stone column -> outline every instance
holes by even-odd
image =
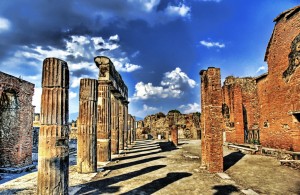
[[[110,90],[111,86],[111,81],[107,81],[99,80],[98,87],[98,106],[97,134],[97,161],[100,162],[106,162],[111,160],[111,94]]]
[[[68,105],[69,72],[67,63],[61,60],[54,58],[46,58],[43,63],[42,84],[41,113],[41,125],[39,135],[38,171],[38,175],[37,194],[68,194],[69,168],[69,158],[68,135],[69,128],[68,125],[68,121],[69,103]]]
[[[134,118],[135,117],[131,116],[131,143],[135,142],[134,141]]]
[[[128,128],[127,135],[127,144],[130,145],[131,145],[131,135],[132,131],[131,130],[132,125],[131,121],[132,123],[131,119],[131,115],[129,113],[128,116],[128,125],[127,130]]]
[[[119,152],[119,109],[118,111],[119,104],[118,99],[113,95],[111,96],[112,106],[112,111],[111,115],[112,123],[111,121],[112,126],[111,135],[112,146],[111,146],[113,155],[114,154],[118,154]]]
[[[223,120],[222,113],[222,103],[221,80],[220,69],[211,67],[206,70],[202,70],[200,73],[201,77],[201,106],[202,110],[201,119],[201,124],[202,128],[201,131],[202,139],[201,137],[202,166],[207,168],[209,172],[213,173],[218,172],[223,172],[223,137],[222,124]]]
[[[97,90],[98,84],[97,80],[93,79],[81,79],[80,82],[79,107],[78,133],[77,136],[77,171],[80,173],[86,173],[97,172],[97,153],[96,149],[97,145],[96,139],[97,141],[97,125],[96,127],[97,121]]]
[[[128,137],[128,103],[129,103],[128,101],[124,101],[124,122],[125,120],[124,125],[124,140],[125,146],[123,147],[127,147],[128,145],[128,141],[127,143]]]
[[[124,119],[125,121],[124,110],[124,105],[120,99],[119,102],[119,148],[120,150],[124,150],[124,130],[125,126]]]
[[[172,125],[171,128],[171,135],[172,143],[176,146],[178,146],[178,126],[176,125]]]

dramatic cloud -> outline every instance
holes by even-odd
[[[154,87],[152,83],[146,83],[140,82],[135,85],[135,92],[132,98],[130,99],[135,100],[140,100],[138,99],[144,100],[154,98],[180,98],[185,92],[187,90],[196,86],[196,82],[188,77],[186,73],[182,72],[180,68],[176,67],[173,71],[165,73],[163,78],[161,82],[161,86],[155,86]]]
[[[199,104],[198,103],[194,103],[192,104],[182,105],[178,107],[180,111],[181,110],[183,113],[187,114],[189,113],[200,112],[201,108]]]
[[[208,48],[214,47],[223,48],[225,47],[225,44],[217,42],[210,42],[202,40],[201,42],[200,40],[200,44]]]

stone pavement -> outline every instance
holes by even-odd
[[[76,173],[75,166],[70,166],[70,184],[69,193],[73,194],[178,194],[213,194],[217,195],[226,194],[300,194],[300,172],[281,165],[276,159],[269,157],[254,155],[245,155],[234,151],[230,151],[224,148],[224,160],[226,171],[222,174],[210,174],[205,170],[200,169],[200,140],[180,140],[177,148],[173,147],[169,142],[162,142],[150,140],[142,140],[135,143],[130,150],[126,150],[122,155],[113,155],[113,161],[105,166],[96,173],[90,174],[80,174]],[[36,172],[34,172],[0,185],[0,194],[34,194],[36,190]]]

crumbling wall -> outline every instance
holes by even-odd
[[[222,88],[223,99],[222,112],[224,120],[224,128],[226,132],[226,141],[229,142],[240,144],[247,142],[249,142],[248,138],[249,132],[253,131],[258,129],[259,116],[258,99],[257,90],[257,86],[255,78],[248,77],[244,78],[237,78],[230,76],[225,79],[224,84]]]
[[[24,166],[32,164],[32,146],[33,142],[32,137],[32,125],[33,111],[32,100],[34,89],[34,84],[28,82],[19,78],[0,72],[0,167],[17,167]]]
[[[257,80],[260,112],[261,117],[259,123],[261,142],[262,146],[285,149],[289,150],[300,151],[300,125],[299,121],[300,105],[300,67],[299,69],[300,57],[300,5],[281,14],[274,20],[276,23],[275,27],[267,49],[265,59],[268,64],[268,74],[266,77]]]

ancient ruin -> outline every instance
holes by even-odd
[[[78,123],[77,146],[77,169],[79,173],[88,173],[97,171],[97,157],[96,153],[97,141],[97,131],[96,127],[97,123],[97,92],[98,84],[97,80],[93,79],[80,79],[80,97],[79,116]]]
[[[202,123],[201,124],[201,162],[202,166],[207,168],[209,172],[223,172],[223,141],[222,120],[223,122],[222,113],[222,103],[221,80],[220,69],[211,67],[206,70],[202,70],[200,73],[201,79],[201,111],[202,109],[201,119]]]
[[[178,138],[181,139],[185,138],[194,139],[200,139],[201,134],[200,127],[200,113],[181,114],[178,110],[174,111],[169,111],[167,115],[161,112],[156,114],[150,115],[145,117],[144,120],[137,121],[136,128],[136,139],[144,139],[148,134],[156,138],[160,137],[162,139],[166,139],[168,140],[171,135],[170,128],[173,124],[176,124],[178,131]],[[171,120],[173,122],[171,125]]]
[[[290,151],[300,151],[300,125],[299,127],[300,111],[300,83],[299,61],[300,51],[300,28],[299,13],[300,7],[298,6],[281,14],[274,20],[276,24],[268,45],[265,56],[265,60],[268,65],[268,72],[258,77],[235,78],[231,76],[226,78],[222,90],[223,95],[222,106],[222,111],[224,122],[224,128],[226,132],[226,141],[231,143],[242,144],[246,143],[253,144],[260,144],[265,148],[284,149]]]
[[[69,170],[69,144],[68,140],[69,128],[68,122],[69,106],[69,72],[67,63],[57,58],[46,58],[43,63],[42,84],[41,113],[41,125],[39,133],[39,142],[38,165],[38,173],[37,194],[68,194]]]
[[[33,112],[32,99],[34,91],[34,84],[7,74],[0,71],[0,168],[13,167],[20,167],[32,164],[32,143],[33,145],[32,136],[32,124]]]
[[[118,153],[116,146],[117,144],[117,135],[116,131],[119,130],[119,136],[120,149],[124,148],[123,144],[126,142],[124,139],[127,134],[127,124],[123,121],[127,121],[128,109],[128,91],[127,87],[124,83],[120,74],[116,70],[113,64],[109,58],[103,56],[99,56],[94,58],[95,63],[99,69],[98,90],[97,115],[97,161],[102,162],[111,161],[111,151],[113,147],[114,153]],[[118,110],[116,105],[118,103],[118,99],[120,100],[120,104],[118,105]],[[122,110],[120,115],[119,109]],[[117,118],[122,118],[120,120]]]

